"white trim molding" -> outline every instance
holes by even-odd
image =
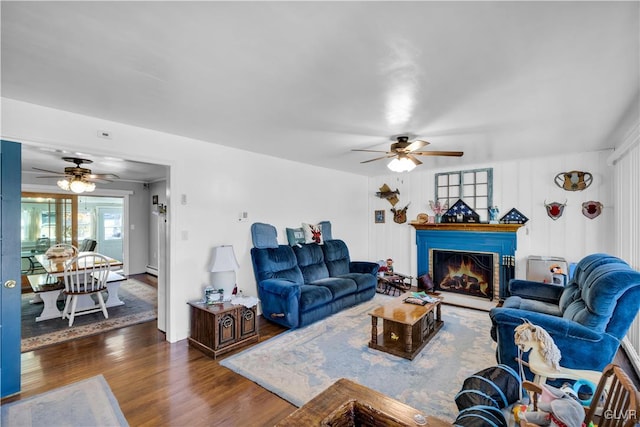
[[[640,123],[636,123],[627,133],[619,147],[615,148],[612,153],[608,156],[607,161],[607,165],[612,166],[618,161],[630,150],[640,144]]]

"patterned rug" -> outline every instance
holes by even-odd
[[[490,337],[490,319],[486,312],[451,306],[442,306],[443,327],[418,355],[411,361],[369,348],[371,321],[367,313],[393,297],[377,294],[374,299],[303,328],[286,332],[220,362],[224,366],[246,377],[297,406],[301,406],[340,378],[347,378],[399,400],[415,408],[452,422],[458,413],[454,398],[466,377],[482,369],[496,365],[495,344]]]
[[[112,391],[102,374],[85,380],[74,383],[28,398],[7,404],[3,404],[1,410],[1,425],[8,426],[129,426]]]
[[[157,318],[157,291],[154,287],[133,279],[128,279],[122,282],[119,291],[119,297],[126,304],[108,308],[109,319],[105,319],[101,311],[76,317],[72,327],[68,327],[68,319],[52,319],[38,322],[34,319],[42,310],[42,303],[32,304],[28,302],[34,298],[34,293],[27,293],[22,295],[22,332],[21,351],[26,352],[50,345],[136,324],[154,320]],[[58,307],[61,311],[64,306],[64,301],[58,300]]]

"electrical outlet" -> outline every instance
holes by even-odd
[[[248,220],[248,212],[244,211],[242,212],[240,212],[238,217],[238,221],[243,222]]]

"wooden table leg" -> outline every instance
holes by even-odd
[[[371,316],[371,345],[377,345],[378,329],[377,331],[378,318],[375,316]]]
[[[405,351],[409,354],[411,354],[413,350],[412,335],[412,326],[410,325],[404,325],[405,333]]]

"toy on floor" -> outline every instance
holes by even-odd
[[[557,388],[544,384],[542,387],[542,392],[539,399],[537,411],[523,411],[518,414],[519,419],[535,425],[557,427],[582,427],[585,414],[584,410],[571,386],[566,385],[561,388]]]

